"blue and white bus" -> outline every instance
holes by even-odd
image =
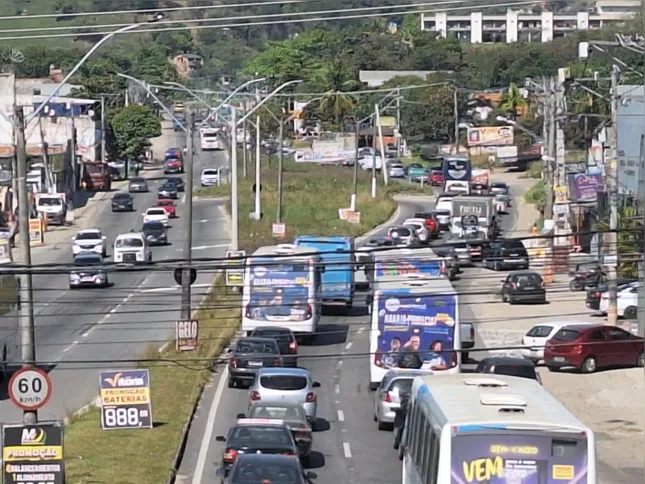
[[[261,247],[251,256],[247,257],[242,300],[242,330],[248,333],[259,327],[278,326],[289,328],[295,333],[306,334],[314,334],[320,318],[319,296],[321,285],[321,271],[320,258],[315,249],[297,247],[291,244],[280,244],[282,245]]]
[[[320,257],[325,269],[322,275],[322,287],[321,296],[323,305],[336,304],[343,304],[348,310],[352,308],[355,288],[354,280],[356,260],[354,252],[355,245],[353,237],[331,236],[315,236],[307,235],[297,237],[294,242],[296,246],[304,248],[313,248],[320,252]]]
[[[416,352],[423,361],[423,369],[451,373],[460,372],[461,356],[457,350],[461,349],[461,329],[459,321],[458,296],[449,281],[443,278],[425,278],[416,274],[389,276],[376,283],[371,313],[370,344],[370,389],[375,390],[385,374],[389,369],[398,367],[398,361],[405,352]]]
[[[404,422],[400,440],[397,444],[403,461],[402,484],[597,484],[595,441],[594,432],[581,422],[559,401],[535,380],[499,375],[458,374],[415,377],[409,401],[402,411]]]

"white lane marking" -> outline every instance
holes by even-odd
[[[136,290],[135,293],[138,294],[154,293],[165,292],[170,292],[179,290],[182,288],[179,286],[170,286],[166,287],[161,287],[146,289]],[[211,284],[199,283],[201,284],[195,284],[190,287],[192,288],[207,288],[211,287]]]
[[[214,248],[219,248],[228,247],[231,245],[229,244],[215,244],[213,245],[208,245],[198,246],[192,247],[192,250],[204,250]]]
[[[181,199],[181,202],[182,204],[186,202],[186,195],[184,194]]]
[[[344,421],[345,417],[344,416],[344,412],[342,410],[338,410],[337,412],[338,416],[338,420],[341,422]]]
[[[339,360],[336,365],[336,370],[340,370],[341,369],[343,364],[343,360]]]
[[[352,458],[352,455],[350,446],[348,442],[343,442],[343,447],[345,458],[349,459]]]
[[[354,343],[351,342],[347,343],[347,344],[345,348],[345,350],[347,350],[351,349],[351,348],[353,344]]]
[[[339,384],[336,384],[334,388],[334,390],[335,394],[339,394],[340,393],[340,389]]]
[[[364,327],[361,327],[357,330],[357,334],[359,334],[363,332],[364,331]]]
[[[201,444],[197,462],[195,467],[195,471],[193,475],[192,484],[201,484],[208,452],[213,432],[217,412],[224,390],[224,388],[228,380],[228,366],[225,366],[220,378],[209,412],[205,429]]]
[[[196,223],[204,223],[209,222],[209,219],[203,219],[196,221]]]

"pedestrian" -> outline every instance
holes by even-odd
[[[494,171],[496,158],[495,155],[491,154],[488,158],[489,169],[492,174]]]

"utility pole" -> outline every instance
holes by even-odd
[[[231,106],[231,141],[232,145],[231,154],[231,214],[232,221],[231,226],[231,250],[235,251],[239,249],[239,236],[238,219],[239,215],[238,202],[238,179],[236,135],[237,125],[237,110],[235,106]],[[244,153],[246,153],[246,138],[244,141]],[[246,178],[246,160],[244,160],[245,176]],[[243,133],[246,137],[246,128]]]
[[[243,176],[245,180],[247,177],[247,139],[248,133],[247,120],[244,120],[243,125],[243,141],[242,145],[243,149],[242,151],[243,157]],[[234,124],[233,130],[237,133],[237,129]],[[234,142],[237,143],[236,136]],[[234,110],[236,108],[231,108]]]
[[[358,170],[359,148],[359,139],[360,121],[357,117],[356,120],[355,143],[355,159],[353,169],[353,186],[352,193],[350,199],[350,211],[356,211],[356,202],[357,188]]]
[[[556,151],[556,134],[555,111],[555,97],[554,92],[555,84],[552,78],[544,83],[545,93],[545,100],[544,102],[545,114],[544,118],[545,142],[548,159],[545,162],[545,197],[544,218],[548,220],[553,218],[553,210],[554,192],[553,194],[554,178],[553,159],[555,159]]]
[[[457,88],[456,84],[453,84],[453,105],[454,123],[454,127],[455,153],[458,154],[459,140],[459,116],[458,95]]]
[[[102,137],[101,135],[101,161],[107,162],[106,149],[106,115],[105,111],[106,107],[105,98],[102,94],[101,99],[101,118],[100,120]]]
[[[278,151],[278,173],[277,184],[278,194],[277,207],[276,222],[281,224],[282,220],[283,189],[283,147],[284,125],[283,114],[281,111],[279,119]]]
[[[371,198],[376,198],[376,191],[377,185],[376,170],[377,148],[376,150],[377,129],[376,124],[374,119],[372,132],[373,138],[372,142],[373,154],[372,172],[371,187]]]
[[[645,135],[641,135],[639,159],[638,184],[638,192],[637,196],[638,204],[638,217],[642,219],[640,228],[641,234],[636,233],[636,239],[638,242],[638,281],[645,281],[645,233],[642,232],[645,230]],[[638,284],[638,308],[637,312],[638,324],[638,334],[642,337],[645,333],[645,283]],[[645,87],[644,85],[643,98],[645,104]]]
[[[19,312],[22,355],[22,363],[24,369],[35,366],[36,358],[33,295],[33,284],[31,270],[32,263],[29,230],[29,221],[30,211],[26,180],[26,145],[24,119],[24,112],[22,107],[15,107],[16,141],[16,152],[18,187],[19,225],[20,251],[21,261],[26,271],[20,278],[20,305]],[[29,424],[35,424],[38,419],[37,411],[24,411],[23,416],[23,422]]]
[[[383,175],[384,185],[387,186],[388,184],[388,172],[385,161],[385,148],[383,139],[382,128],[380,120],[379,104],[375,104],[375,118],[378,130],[380,145],[382,166],[381,169]]]
[[[259,111],[258,109],[256,116],[256,131],[255,154],[256,158],[255,177],[255,217],[254,215],[255,220],[260,220],[261,216],[261,177],[260,173],[261,167],[261,140],[260,125],[261,121]],[[259,89],[256,85],[256,90],[255,95],[257,103],[260,103],[260,96]]]
[[[185,236],[185,240],[183,248],[183,257],[184,269],[182,275],[182,285],[181,312],[182,319],[187,320],[191,318],[191,290],[190,271],[192,264],[192,235],[193,203],[193,115],[191,107],[186,106],[185,120],[186,136],[186,185],[185,191],[186,199],[186,214],[183,218],[183,232]],[[235,145],[232,150],[235,151]]]
[[[610,325],[617,325],[617,271],[618,261],[617,232],[618,224],[617,195],[618,183],[617,160],[618,156],[617,147],[617,123],[618,97],[617,93],[618,77],[618,72],[615,66],[612,66],[611,79],[611,109],[610,152],[609,162],[606,166],[606,184],[609,197],[610,215],[609,229],[610,231],[607,235],[607,244],[602,244],[609,248],[605,254],[609,256],[610,262],[608,265],[608,286],[609,304],[607,312],[607,323]]]
[[[401,156],[401,101],[400,88],[397,88],[396,95],[396,131],[398,135],[396,138],[396,142],[397,156]]]
[[[77,133],[75,125],[73,107],[72,103],[71,110],[71,122],[72,126],[71,141],[71,152],[72,174],[72,185],[71,187],[72,201],[74,201],[74,196],[77,190],[77,186],[78,182],[77,178],[78,168],[77,164],[76,155]]]

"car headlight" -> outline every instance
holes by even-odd
[[[80,276],[77,274],[72,273],[71,275],[70,273],[70,279],[73,280],[80,280]]]

